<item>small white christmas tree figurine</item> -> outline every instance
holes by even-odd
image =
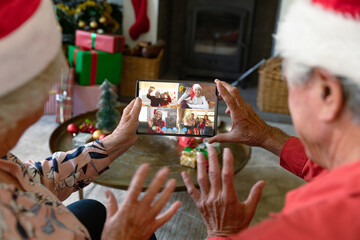
[[[105,80],[101,85],[100,88],[102,91],[99,97],[99,101],[98,106],[99,109],[97,113],[97,122],[96,127],[105,133],[111,133],[117,126],[120,119],[120,113],[114,108],[118,105],[117,98],[117,94],[113,92],[112,84],[106,79]]]

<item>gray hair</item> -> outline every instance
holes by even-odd
[[[66,65],[64,55],[61,49],[60,49],[57,55],[54,59],[42,72],[22,86],[8,93],[0,98],[0,124],[3,128],[0,128],[0,134],[4,134],[9,129],[14,128],[19,121],[26,118],[28,116],[34,114],[44,106],[45,101],[48,96],[50,88],[54,82],[60,79],[61,71]]]
[[[354,81],[346,77],[336,76],[340,81],[344,98],[347,108],[351,111],[353,119],[355,123],[360,123],[360,86]],[[283,68],[286,73],[287,78],[287,82],[290,87],[294,85],[294,84],[300,86],[304,86],[309,79],[313,69],[313,67],[307,66],[303,64],[290,60],[286,59],[283,63]]]

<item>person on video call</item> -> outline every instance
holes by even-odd
[[[152,90],[154,89],[150,88],[148,89],[148,93],[146,97],[149,99],[150,99],[151,103],[150,101],[150,106],[154,107],[158,107],[162,105],[161,104],[163,100],[162,101],[160,90],[156,90],[154,96],[150,94],[154,91]]]
[[[106,189],[107,205],[106,209],[99,201],[88,199],[80,200],[68,206],[63,205],[62,201],[68,198],[70,194],[86,186],[106,170],[112,162],[129,149],[137,139],[136,130],[138,126],[138,119],[142,103],[139,98],[133,101],[124,109],[121,120],[116,129],[104,139],[92,142],[73,150],[65,152],[57,152],[48,158],[40,161],[22,161],[8,152],[15,146],[23,132],[42,116],[44,106],[49,90],[56,80],[60,79],[61,72],[66,74],[67,66],[61,46],[61,36],[51,0],[17,0],[17,1],[0,1],[0,126],[0,239],[115,239],[149,239],[157,228],[161,226],[172,217],[180,206],[179,202],[172,204],[165,212],[161,213],[176,185],[176,180],[168,180],[158,199],[157,195],[166,180],[169,170],[165,169],[160,170],[143,197],[139,199],[140,192],[149,168],[148,164],[141,165],[134,175],[125,198],[119,206],[113,194]],[[36,151],[36,139],[33,149],[25,149],[25,152]]]
[[[151,133],[163,133],[161,128],[165,126],[165,122],[162,119],[162,111],[158,109],[155,109],[154,112],[154,117],[152,118],[148,118],[148,132]],[[156,128],[155,132],[152,128],[153,128],[154,125]]]
[[[198,84],[194,84],[191,88],[187,88],[184,94],[179,98],[178,103],[179,105],[180,103],[180,108],[184,108],[201,109],[209,109],[209,106],[207,101],[205,97],[201,95],[202,87]]]
[[[216,151],[209,146],[209,176],[206,172],[204,155],[198,159],[198,178],[200,192],[194,187],[187,173],[183,173],[184,181],[190,194],[200,211],[207,227],[208,239],[331,239],[360,239],[360,147],[360,69],[360,1],[346,0],[297,0],[291,7],[284,22],[280,23],[276,37],[279,51],[284,60],[283,71],[289,88],[289,106],[294,126],[300,138],[290,137],[279,129],[267,125],[241,97],[238,90],[227,83],[216,80],[217,88],[220,95],[226,103],[232,120],[232,130],[228,133],[220,134],[210,139],[209,142],[237,142],[265,148],[280,157],[280,165],[294,174],[308,181],[308,183],[288,193],[282,211],[248,229],[265,184],[262,180],[253,186],[246,201],[241,202],[237,199],[234,183],[233,157],[230,150],[225,149],[223,155],[223,168],[220,172]]]
[[[161,96],[161,100],[160,105],[163,106],[167,106],[170,102],[171,104],[172,100],[168,92],[165,92],[160,95]]]

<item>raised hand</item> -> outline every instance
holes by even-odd
[[[278,155],[280,154],[282,148],[289,136],[280,130],[265,123],[255,112],[251,106],[244,101],[239,92],[238,89],[225,82],[219,80],[215,80],[221,99],[223,99],[227,105],[226,113],[230,113],[232,124],[231,132],[216,135],[209,140],[210,143],[215,142],[237,142],[249,145],[262,147]]]
[[[108,153],[110,160],[112,161],[121,155],[129,149],[136,141],[138,137],[136,134],[136,131],[138,127],[138,120],[142,104],[141,98],[135,98],[123,111],[122,116],[120,121],[118,125],[114,131],[109,135],[102,140],[104,146]]]
[[[166,211],[159,215],[159,214],[168,201],[176,186],[176,180],[174,179],[169,180],[158,198],[155,200],[156,195],[158,194],[166,180],[170,170],[166,168],[159,170],[143,197],[139,199],[140,194],[147,174],[149,170],[149,164],[143,164],[138,169],[133,177],[126,197],[119,207],[114,196],[110,191],[106,190],[107,202],[107,217],[101,239],[104,240],[146,240],[161,226],[171,219],[181,205],[181,204],[178,200],[170,206]]]
[[[236,195],[234,183],[233,155],[229,149],[224,149],[223,158],[223,169],[220,171],[216,150],[211,146],[209,146],[209,174],[207,174],[205,166],[205,158],[203,154],[198,155],[197,170],[197,175],[200,191],[195,188],[188,174],[183,171],[182,176],[188,192],[196,204],[205,222],[207,229],[208,237],[222,236],[226,236],[237,233],[243,229],[247,228],[255,212],[259,200],[261,196],[262,190],[265,185],[264,181],[257,182],[252,188],[247,200],[243,202],[239,201]]]

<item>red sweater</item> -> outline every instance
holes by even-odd
[[[318,239],[334,240],[341,239],[360,239],[360,161],[343,166],[330,171],[325,170],[320,167],[307,158],[303,146],[298,138],[291,137],[286,143],[281,153],[280,160],[281,166],[300,177],[310,182],[288,193],[283,210],[277,214],[272,214],[270,218],[233,236],[225,238],[221,237],[214,237],[208,239],[216,240],[227,239],[231,240],[246,239],[293,239],[291,240]]]

